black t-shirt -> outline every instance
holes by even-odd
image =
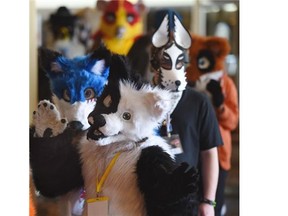
[[[210,149],[217,146],[222,145],[222,140],[215,112],[213,107],[207,96],[202,93],[200,93],[187,86],[181,98],[172,114],[171,113],[172,134],[179,134],[183,151],[183,153],[176,155],[176,162],[180,164],[182,162],[186,162],[190,164],[190,166],[198,167],[199,157],[200,151]]]

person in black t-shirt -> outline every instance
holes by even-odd
[[[200,187],[198,200],[199,204],[198,212],[192,213],[190,215],[214,216],[215,197],[219,171],[217,146],[222,145],[222,140],[214,110],[210,101],[204,94],[198,92],[187,86],[185,72],[185,68],[187,61],[187,50],[191,45],[191,37],[189,33],[182,24],[178,15],[173,11],[166,10],[158,13],[163,19],[159,26],[152,36],[151,65],[155,73],[152,82],[160,87],[171,90],[175,106],[174,106],[159,132],[161,136],[165,136],[170,143],[173,143],[173,148],[176,155],[176,162],[179,163],[186,161],[190,166],[199,167],[201,178],[199,186]],[[132,70],[138,71],[132,67]]]

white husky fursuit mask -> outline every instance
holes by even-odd
[[[152,57],[151,64],[154,69],[160,72],[159,83],[162,88],[165,88],[176,92],[184,90],[187,84],[186,79],[185,64],[188,63],[187,50],[191,45],[192,41],[191,37],[189,33],[182,24],[176,12],[172,11],[168,11],[164,17],[162,22],[159,27],[155,32],[152,37]]]

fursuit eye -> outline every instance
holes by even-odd
[[[70,92],[66,89],[65,88],[63,95],[63,99],[68,102],[70,102],[71,98],[71,96]]]
[[[210,66],[210,62],[208,58],[204,57],[202,57],[198,59],[198,65],[199,69],[206,69]]]
[[[116,19],[116,17],[114,13],[113,12],[109,12],[107,13],[106,13],[104,17],[107,23],[114,23]]]
[[[84,92],[85,99],[88,100],[94,98],[95,98],[95,93],[93,89],[91,88],[87,88]]]
[[[134,21],[135,17],[133,14],[128,14],[127,17],[127,21],[128,23],[132,23]]]
[[[181,69],[184,65],[184,54],[182,54],[177,58],[176,63],[176,68],[177,70]]]
[[[125,120],[130,120],[131,118],[131,114],[129,112],[125,112],[122,114],[122,118]]]
[[[197,64],[198,68],[201,72],[202,73],[206,73],[213,70],[213,69],[215,65],[215,57],[213,53],[211,51],[207,50],[200,50],[197,59]]]
[[[169,55],[165,53],[163,53],[163,55],[161,59],[160,60],[160,66],[165,69],[167,70],[171,70],[172,68],[172,61]]]

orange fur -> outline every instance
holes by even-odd
[[[212,51],[216,64],[211,72],[215,71],[222,70],[224,69],[225,57],[229,54],[230,50],[230,46],[227,40],[223,38],[219,37],[210,36],[208,37],[192,34],[192,45],[189,50],[190,61],[190,65],[187,69],[187,80],[190,81],[196,81],[202,73],[199,70],[197,66],[198,65],[197,60],[197,56],[200,50],[208,50]]]
[[[30,173],[29,186],[29,216],[34,216],[38,215],[36,213],[36,201],[35,192],[35,188],[32,178],[31,174]]]
[[[239,116],[238,103],[238,95],[236,87],[233,81],[225,72],[225,57],[229,54],[230,50],[230,46],[228,41],[224,38],[211,36],[207,37],[198,35],[192,35],[192,45],[189,50],[190,64],[187,69],[187,81],[194,82],[204,73],[199,70],[198,65],[198,61],[197,57],[200,51],[204,50],[208,50],[212,52],[215,63],[213,67],[209,72],[216,72],[220,70],[224,71],[224,74],[220,81],[222,89],[224,96],[224,102],[220,110],[216,110],[216,113],[223,142],[223,146],[218,147],[219,162],[222,169],[227,170],[231,169],[232,142],[231,135],[231,131],[237,127],[238,123]]]

